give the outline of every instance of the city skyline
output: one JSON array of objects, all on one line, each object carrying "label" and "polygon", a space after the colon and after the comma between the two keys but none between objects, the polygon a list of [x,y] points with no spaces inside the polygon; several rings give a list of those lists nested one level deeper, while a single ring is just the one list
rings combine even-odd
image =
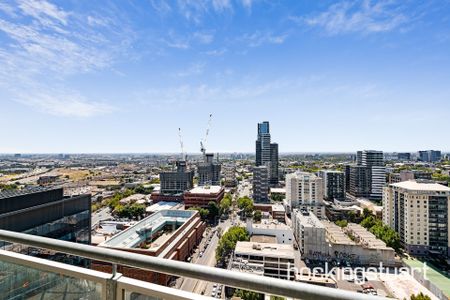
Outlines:
[{"label": "city skyline", "polygon": [[214,115],[207,147],[207,152],[254,152],[255,124],[263,120],[271,122],[271,133],[279,145],[279,153],[352,153],[364,148],[395,152],[435,149],[448,152],[450,95],[449,22],[450,3],[438,1],[420,3],[397,1],[322,1],[318,3],[298,1],[275,3],[256,1],[149,1],[145,3],[11,0],[0,3],[0,95],[2,136],[5,142],[0,145],[0,153],[179,153],[178,128],[182,129],[185,152],[200,153],[200,141],[204,136],[210,112]]}]

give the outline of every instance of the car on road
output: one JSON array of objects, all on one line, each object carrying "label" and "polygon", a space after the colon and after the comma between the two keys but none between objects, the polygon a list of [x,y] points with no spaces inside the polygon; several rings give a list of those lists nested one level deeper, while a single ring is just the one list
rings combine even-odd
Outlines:
[{"label": "car on road", "polygon": [[202,257],[204,253],[202,250],[199,254],[199,257]]}]

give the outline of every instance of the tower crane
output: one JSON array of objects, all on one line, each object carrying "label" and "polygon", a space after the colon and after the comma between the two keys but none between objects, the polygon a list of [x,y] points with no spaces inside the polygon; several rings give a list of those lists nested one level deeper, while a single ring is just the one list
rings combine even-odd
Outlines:
[{"label": "tower crane", "polygon": [[209,133],[210,128],[211,126],[212,118],[212,114],[210,114],[207,126],[206,133],[204,139],[200,141],[200,149],[203,154],[203,157],[207,156],[206,155],[206,146],[207,140]]},{"label": "tower crane", "polygon": [[184,146],[182,137],[181,128],[179,128],[178,133],[179,137],[179,141],[181,150],[181,160],[185,160],[184,150]]}]

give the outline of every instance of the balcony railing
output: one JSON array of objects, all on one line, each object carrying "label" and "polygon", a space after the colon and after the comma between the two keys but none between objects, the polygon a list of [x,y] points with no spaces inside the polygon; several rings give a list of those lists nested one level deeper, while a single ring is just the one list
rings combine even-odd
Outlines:
[{"label": "balcony railing", "polygon": [[[0,284],[4,284],[10,287],[7,291],[1,288],[0,299],[18,299],[18,295],[36,294],[52,296],[58,294],[71,295],[70,299],[135,299],[139,295],[149,296],[144,299],[213,299],[208,297],[125,277],[118,273],[109,274],[4,250],[0,250]],[[226,286],[297,299],[350,299],[355,300],[384,299],[384,298],[330,288],[237,272],[195,264],[165,259],[122,251],[74,243],[9,231],[0,230],[0,240],[55,251],[106,262],[148,270],[180,277],[184,277],[222,284]]]}]

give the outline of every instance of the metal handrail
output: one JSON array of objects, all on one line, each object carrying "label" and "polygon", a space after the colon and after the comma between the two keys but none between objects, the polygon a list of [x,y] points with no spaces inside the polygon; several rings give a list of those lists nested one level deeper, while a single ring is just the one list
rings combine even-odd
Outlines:
[{"label": "metal handrail", "polygon": [[205,281],[220,283],[232,287],[280,296],[304,299],[325,299],[336,300],[340,299],[357,300],[365,300],[388,299],[380,297],[303,283],[237,272],[195,264],[149,256],[123,251],[101,247],[69,242],[38,236],[4,230],[0,230],[0,239],[9,242],[29,245],[34,247],[43,248],[101,261],[144,269],[175,276],[193,278]]}]

